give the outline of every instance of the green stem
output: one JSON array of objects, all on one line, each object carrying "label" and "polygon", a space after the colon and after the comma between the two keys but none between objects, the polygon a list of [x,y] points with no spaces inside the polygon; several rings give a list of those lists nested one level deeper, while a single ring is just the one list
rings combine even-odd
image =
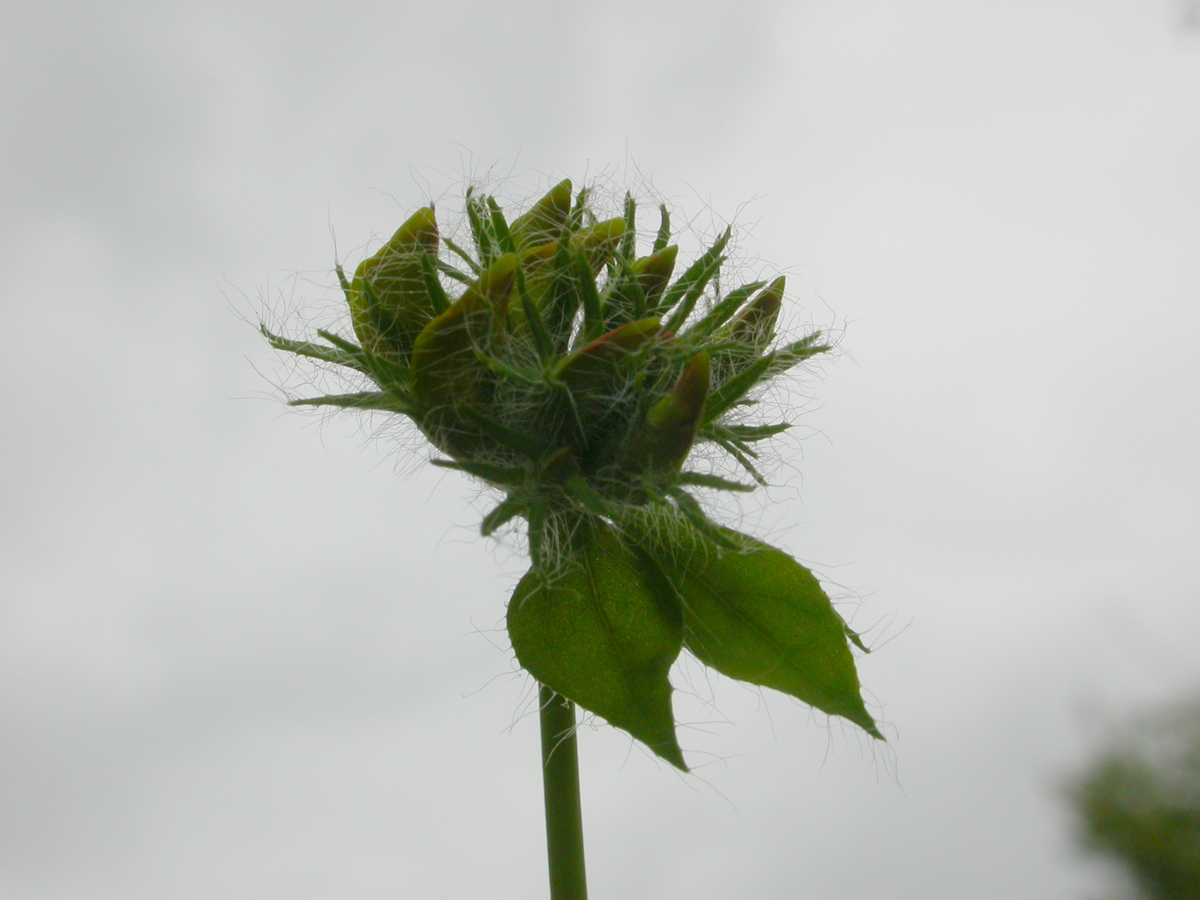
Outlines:
[{"label": "green stem", "polygon": [[551,900],[587,900],[585,869],[577,744],[575,733],[575,704],[542,685],[540,689],[540,719],[547,844]]}]

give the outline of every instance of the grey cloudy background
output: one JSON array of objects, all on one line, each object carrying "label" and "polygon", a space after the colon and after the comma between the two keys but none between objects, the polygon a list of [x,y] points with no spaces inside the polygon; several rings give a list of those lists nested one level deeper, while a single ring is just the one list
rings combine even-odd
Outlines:
[{"label": "grey cloudy background", "polygon": [[655,189],[704,230],[734,218],[745,262],[784,266],[798,317],[839,331],[843,351],[798,385],[808,404],[799,439],[785,446],[770,504],[748,506],[751,526],[814,566],[876,648],[860,670],[891,742],[882,748],[786,699],[707,678],[695,663],[677,670],[684,744],[697,774],[680,777],[610,728],[588,726],[581,737],[589,863],[595,898],[1082,899],[1106,880],[1074,854],[1055,783],[1088,749],[1099,721],[1197,686],[1200,583],[1200,13],[1167,0],[936,2],[285,3],[21,3],[0,7],[0,248],[4,342],[0,374],[0,896],[22,900],[117,898],[524,898],[545,896],[536,719],[499,625],[520,561],[516,546],[473,539],[482,498],[461,479],[430,469],[353,418],[320,419],[282,411],[274,383],[289,376],[247,323],[265,307],[279,316],[328,300],[334,251],[351,262],[431,196],[446,209],[472,176],[516,198],[563,177]]}]

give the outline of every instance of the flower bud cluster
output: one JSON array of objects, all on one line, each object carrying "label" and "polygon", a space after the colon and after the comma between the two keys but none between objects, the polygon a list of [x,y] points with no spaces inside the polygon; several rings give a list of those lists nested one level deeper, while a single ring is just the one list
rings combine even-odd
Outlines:
[{"label": "flower bud cluster", "polygon": [[649,253],[637,253],[636,204],[628,197],[622,217],[597,220],[585,191],[564,180],[510,223],[494,199],[468,191],[467,209],[474,245],[470,252],[440,234],[432,206],[421,209],[404,222],[388,242],[346,279],[339,269],[357,343],[325,332],[326,346],[267,334],[274,347],[342,364],[370,376],[377,390],[295,401],[393,412],[410,417],[433,445],[449,457],[436,463],[465,471],[504,491],[506,497],[482,522],[485,535],[517,516],[527,519],[536,563],[552,536],[570,533],[581,515],[620,520],[622,509],[665,502],[711,532],[688,486],[750,491],[754,486],[684,469],[684,463],[696,442],[710,442],[724,449],[760,484],[752,444],[786,429],[786,423],[751,426],[730,421],[730,415],[758,385],[826,348],[818,333],[770,350],[783,297],[784,279],[746,284],[719,297],[712,294],[730,236],[728,231],[676,277],[678,247],[671,242],[667,208]]},{"label": "flower bud cluster", "polygon": [[[747,423],[739,417],[760,385],[827,348],[818,332],[775,347],[775,330],[784,294],[784,278],[717,291],[729,230],[680,273],[665,206],[649,253],[639,255],[634,201],[627,196],[623,216],[600,220],[583,191],[564,180],[510,223],[494,198],[468,191],[466,209],[474,247],[468,251],[440,232],[432,206],[420,209],[348,279],[338,268],[357,342],[324,330],[316,343],[264,333],[275,348],[354,369],[371,380],[374,389],[293,402],[392,412],[409,417],[444,457],[433,462],[474,475],[505,494],[481,522],[484,535],[519,517],[527,522],[532,565],[508,603],[508,629],[518,661],[542,684],[629,732],[671,763],[686,768],[675,732],[669,671],[682,650],[730,677],[777,689],[880,735],[862,700],[851,645],[864,649],[812,574],[785,552],[711,522],[690,488],[748,491],[764,481],[754,464],[756,443],[786,430],[788,423]],[[734,481],[686,466],[692,448],[704,442],[727,452],[755,483]]]}]

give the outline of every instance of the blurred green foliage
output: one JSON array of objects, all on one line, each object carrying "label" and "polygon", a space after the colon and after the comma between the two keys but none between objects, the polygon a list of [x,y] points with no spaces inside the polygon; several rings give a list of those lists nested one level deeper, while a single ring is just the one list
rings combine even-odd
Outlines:
[{"label": "blurred green foliage", "polygon": [[1174,706],[1137,719],[1067,785],[1067,796],[1077,816],[1079,840],[1085,849],[1118,864],[1129,875],[1136,897],[1157,900],[1197,900],[1200,896],[1200,700]]}]

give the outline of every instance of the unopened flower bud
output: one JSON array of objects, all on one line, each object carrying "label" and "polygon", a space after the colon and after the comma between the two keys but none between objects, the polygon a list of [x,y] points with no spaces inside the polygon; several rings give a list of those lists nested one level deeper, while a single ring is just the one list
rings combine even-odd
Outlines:
[{"label": "unopened flower bud", "polygon": [[414,340],[434,314],[424,279],[421,257],[426,254],[436,256],[439,238],[433,208],[426,206],[409,218],[377,253],[359,265],[347,291],[354,330],[364,350],[405,363],[411,352]]},{"label": "unopened flower bud", "polygon": [[623,360],[661,331],[660,319],[648,318],[626,324],[608,333],[565,358],[555,369],[554,376],[569,388],[576,399],[592,394],[602,397],[612,390],[614,376]]},{"label": "unopened flower bud", "polygon": [[489,335],[503,322],[513,285],[517,259],[514,254],[505,254],[489,267],[448,310],[428,323],[415,340],[412,353],[410,391],[420,413],[419,423],[434,442],[452,455],[460,455],[478,443],[478,427],[466,409],[479,409],[483,385],[490,372],[477,356],[477,351],[487,346]]},{"label": "unopened flower bud", "polygon": [[687,456],[695,439],[698,426],[703,415],[710,382],[710,365],[708,352],[702,352],[692,361],[669,394],[651,407],[646,416],[647,433],[646,446],[651,466],[655,469],[676,472]]},{"label": "unopened flower bud", "polygon": [[595,467],[610,458],[613,445],[619,443],[632,424],[628,421],[628,387],[638,377],[633,362],[636,352],[661,333],[661,324],[656,317],[627,323],[568,356],[554,369],[553,376],[568,389],[563,417],[572,425],[570,430],[585,465]]},{"label": "unopened flower bud", "polygon": [[531,297],[536,300],[543,294],[553,273],[553,264],[559,245],[557,241],[545,242],[520,251],[519,258],[527,289]]},{"label": "unopened flower bud", "polygon": [[554,187],[527,212],[512,222],[510,233],[518,252],[545,243],[558,241],[570,215],[571,205],[572,185],[569,179],[561,182]]},{"label": "unopened flower bud", "polygon": [[653,309],[665,290],[672,276],[679,246],[671,245],[654,254],[636,260],[631,267],[638,280],[644,294],[648,309]]},{"label": "unopened flower bud", "polygon": [[758,347],[765,346],[773,336],[776,322],[780,311],[784,294],[785,277],[780,277],[775,279],[741,310],[730,325],[730,335],[734,340]]},{"label": "unopened flower bud", "polygon": [[621,218],[612,218],[598,223],[572,236],[571,247],[576,250],[582,250],[594,272],[599,272],[613,255],[626,229],[626,221]]}]

